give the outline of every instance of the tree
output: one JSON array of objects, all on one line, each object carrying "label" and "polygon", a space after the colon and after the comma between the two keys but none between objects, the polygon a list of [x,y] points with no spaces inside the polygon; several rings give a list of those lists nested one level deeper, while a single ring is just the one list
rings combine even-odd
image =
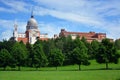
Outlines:
[{"label": "tree", "polygon": [[63,48],[62,52],[65,56],[64,65],[69,65],[73,64],[71,60],[70,54],[71,52],[74,48],[73,41],[70,35],[67,37],[61,37],[61,39],[64,43],[63,44]]},{"label": "tree", "polygon": [[54,40],[55,42],[56,49],[57,47],[58,49],[63,50],[63,46],[64,42],[63,42],[62,38],[57,38]]},{"label": "tree", "polygon": [[3,49],[7,49],[9,53],[11,51],[13,46],[15,42],[13,41],[9,41],[3,40],[3,42],[0,42],[0,50]]},{"label": "tree", "polygon": [[82,36],[81,41],[85,44],[86,48],[89,44],[87,41],[87,40],[84,36],[83,38]]},{"label": "tree", "polygon": [[46,55],[44,54],[42,45],[38,42],[34,44],[34,48],[33,48],[35,52],[34,53],[34,58],[33,62],[34,60],[33,64],[37,71],[37,68],[42,67],[47,65],[48,61]]},{"label": "tree", "polygon": [[[19,43],[17,42],[13,45],[11,53],[12,57],[12,60],[14,61],[12,61],[14,65],[14,66],[18,66],[18,70],[21,70],[20,67],[23,66],[26,59],[26,50],[25,52],[24,47]],[[11,66],[13,66],[12,64]]]},{"label": "tree", "polygon": [[33,64],[34,60],[33,62],[34,58],[34,56],[35,50],[34,52],[33,47],[30,43],[26,43],[27,52],[28,52],[27,56],[26,65],[30,67],[33,67]]},{"label": "tree", "polygon": [[51,50],[51,54],[50,52],[48,59],[49,57],[49,65],[54,66],[56,67],[56,71],[57,69],[57,67],[60,66],[63,64],[64,58],[64,57],[60,49],[57,49],[55,48]]},{"label": "tree", "polygon": [[81,70],[80,66],[83,65],[89,65],[88,59],[87,50],[85,46],[82,42],[80,42],[80,46],[77,47],[72,51],[71,56],[74,64],[78,64],[79,66],[79,70]]},{"label": "tree", "polygon": [[99,63],[105,63],[106,65],[106,69],[110,68],[108,67],[108,63],[113,63],[117,64],[118,63],[118,59],[119,57],[116,51],[116,49],[113,44],[112,41],[111,43],[109,39],[103,39],[99,48],[97,52],[98,52],[96,55],[96,61]]},{"label": "tree", "polygon": [[100,44],[97,40],[93,40],[91,43],[90,47],[92,48],[90,49],[89,53],[90,51],[89,56],[90,54],[90,59],[95,59],[95,55],[96,55],[99,48]]},{"label": "tree", "polygon": [[66,54],[70,52],[74,49],[73,42],[73,41],[70,35],[68,37],[64,38],[63,37],[64,42],[63,49],[63,53]]},{"label": "tree", "polygon": [[118,40],[115,40],[115,48],[118,50],[120,50],[120,39],[116,39]]},{"label": "tree", "polygon": [[1,49],[0,54],[0,67],[4,67],[4,71],[6,68],[6,67],[10,65],[11,57],[10,53],[6,50],[8,49]]},{"label": "tree", "polygon": [[74,41],[74,47],[75,47],[72,52],[71,54],[72,60],[74,64],[78,64],[79,66],[79,70],[81,70],[80,66],[83,65],[89,65],[90,63],[88,61],[87,49],[84,43],[82,41],[81,42],[79,38],[76,38]]},{"label": "tree", "polygon": [[48,41],[44,41],[43,49],[45,54],[47,55],[45,56],[48,56],[52,48],[53,50],[55,47],[54,39],[49,39]]},{"label": "tree", "polygon": [[120,59],[120,50],[117,50],[116,53],[119,57]]},{"label": "tree", "polygon": [[24,56],[24,61],[23,66],[26,66],[27,65],[27,61],[26,63],[28,55],[28,51],[25,44],[24,45],[23,41],[18,42],[20,43],[20,45],[22,48],[24,52],[23,54]]}]

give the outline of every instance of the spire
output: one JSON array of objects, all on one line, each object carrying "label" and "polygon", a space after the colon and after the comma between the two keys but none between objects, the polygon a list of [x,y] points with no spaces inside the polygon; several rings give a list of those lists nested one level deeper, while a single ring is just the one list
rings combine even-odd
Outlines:
[{"label": "spire", "polygon": [[33,8],[32,6],[31,17],[32,18],[34,18],[33,13]]},{"label": "spire", "polygon": [[18,25],[17,26],[17,22],[15,19],[14,26],[13,36],[15,41],[17,41],[18,35],[17,29]]},{"label": "spire", "polygon": [[17,31],[17,26],[18,28],[17,21],[18,20],[15,20],[14,25],[14,30]]}]

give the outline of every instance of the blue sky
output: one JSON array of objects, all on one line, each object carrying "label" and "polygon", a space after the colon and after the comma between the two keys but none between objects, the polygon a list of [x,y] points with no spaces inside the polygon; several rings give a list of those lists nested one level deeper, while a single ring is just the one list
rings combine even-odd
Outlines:
[{"label": "blue sky", "polygon": [[59,34],[60,30],[63,28],[67,30],[68,31],[82,32],[86,32],[93,31],[99,33],[106,33],[108,38],[111,38],[116,39],[120,38],[120,1],[118,0],[0,0],[0,40],[7,39],[9,39],[12,35],[14,27],[13,26],[15,22],[16,21],[17,21],[19,33],[20,32],[24,33],[26,29],[27,21],[30,19],[32,7],[34,7],[34,16],[38,23],[40,32],[43,33],[48,33],[49,38],[50,37],[53,37],[54,34]]}]

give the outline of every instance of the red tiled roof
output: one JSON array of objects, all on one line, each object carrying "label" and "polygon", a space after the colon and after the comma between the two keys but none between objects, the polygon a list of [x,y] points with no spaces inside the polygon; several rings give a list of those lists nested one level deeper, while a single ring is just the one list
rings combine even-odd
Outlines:
[{"label": "red tiled roof", "polygon": [[89,32],[85,33],[87,32],[69,32],[64,30],[66,29],[61,29],[61,31],[59,35],[59,36],[63,36],[67,37],[69,35],[77,35],[81,37],[79,38],[85,37],[89,43],[90,42],[93,40],[101,40],[105,38],[106,38],[106,34],[105,33],[101,33]]}]

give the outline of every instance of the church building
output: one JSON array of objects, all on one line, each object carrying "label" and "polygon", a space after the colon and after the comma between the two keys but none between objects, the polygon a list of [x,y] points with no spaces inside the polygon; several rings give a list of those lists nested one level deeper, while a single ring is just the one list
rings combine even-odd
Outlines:
[{"label": "church building", "polygon": [[38,28],[38,24],[36,20],[33,15],[32,13],[31,16],[31,17],[28,21],[26,26],[26,30],[25,33],[18,33],[18,26],[19,25],[15,24],[14,25],[13,38],[14,40],[19,42],[22,41],[24,41],[22,42],[26,44],[28,41],[30,44],[34,44],[37,40],[48,40],[48,34],[47,33],[43,34],[41,34]]}]

